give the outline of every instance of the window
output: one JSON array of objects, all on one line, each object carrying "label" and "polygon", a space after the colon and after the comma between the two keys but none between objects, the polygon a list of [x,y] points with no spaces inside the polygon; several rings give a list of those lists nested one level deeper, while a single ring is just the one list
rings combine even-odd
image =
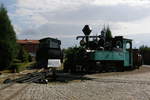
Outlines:
[{"label": "window", "polygon": [[131,47],[130,43],[126,43],[126,49],[130,49],[130,45]]},{"label": "window", "polygon": [[50,48],[60,48],[59,43],[58,42],[50,41],[49,45],[50,43]]},{"label": "window", "polygon": [[122,48],[122,42],[120,41],[116,41],[116,48]]}]

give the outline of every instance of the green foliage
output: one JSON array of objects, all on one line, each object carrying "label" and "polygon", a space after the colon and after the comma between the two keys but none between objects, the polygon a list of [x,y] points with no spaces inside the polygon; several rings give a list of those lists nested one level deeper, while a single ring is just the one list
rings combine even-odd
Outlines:
[{"label": "green foliage", "polygon": [[10,64],[12,60],[12,56],[11,49],[10,47],[9,49],[10,45],[9,43],[0,41],[0,65],[1,68],[0,69],[2,69],[4,68],[3,67],[7,67],[10,65]]},{"label": "green foliage", "polygon": [[17,59],[18,59],[22,62],[27,62],[32,58],[29,58],[30,56],[26,50],[21,46],[20,45],[18,54]]},{"label": "green foliage", "polygon": [[13,63],[10,68],[13,72],[20,72],[24,70],[28,67],[34,66],[34,63],[30,62],[18,63],[20,62],[16,63]]},{"label": "green foliage", "polygon": [[150,51],[150,47],[146,46],[147,45],[143,45],[139,47],[140,51]]},{"label": "green foliage", "polygon": [[84,54],[85,52],[83,48],[82,47],[78,47],[74,46],[76,47],[71,47],[67,49],[64,50],[65,57],[64,62],[64,71],[67,71],[69,69],[74,70],[75,66],[78,65],[82,65],[82,64],[84,61]]},{"label": "green foliage", "polygon": [[112,34],[110,29],[111,28],[107,27],[106,32],[106,40],[108,40],[112,38]]},{"label": "green foliage", "polygon": [[11,22],[7,14],[7,12],[6,8],[2,5],[0,7],[0,69],[3,69],[7,67],[11,64],[13,60],[16,56],[17,52],[16,35],[15,31],[14,30],[12,24],[11,26]]},{"label": "green foliage", "polygon": [[104,25],[104,29],[103,27],[102,31],[106,39],[106,41],[111,39],[112,38],[112,34],[110,29],[109,27],[109,25],[106,29]]},{"label": "green foliage", "polygon": [[15,59],[14,58],[13,63],[20,63],[22,62],[18,59]]},{"label": "green foliage", "polygon": [[32,62],[32,57],[29,53],[28,60],[30,62]]}]

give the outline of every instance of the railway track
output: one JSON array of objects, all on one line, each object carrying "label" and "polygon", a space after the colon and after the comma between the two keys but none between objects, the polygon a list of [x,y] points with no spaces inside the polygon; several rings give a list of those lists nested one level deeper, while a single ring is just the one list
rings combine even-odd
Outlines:
[{"label": "railway track", "polygon": [[12,80],[8,78],[9,79],[6,79],[3,83],[7,84],[6,83],[12,84],[15,83],[44,83],[45,82],[46,84],[46,79],[48,76],[52,76],[52,72],[50,71],[45,72],[41,71],[39,72],[37,72],[29,73],[19,78],[15,79]]},{"label": "railway track", "polygon": [[46,77],[45,73],[41,72],[33,72],[35,73],[31,73],[27,74],[24,76],[20,78],[13,80],[12,81],[12,82],[19,83],[28,83],[32,82],[36,83],[43,79],[44,81],[45,75]]}]

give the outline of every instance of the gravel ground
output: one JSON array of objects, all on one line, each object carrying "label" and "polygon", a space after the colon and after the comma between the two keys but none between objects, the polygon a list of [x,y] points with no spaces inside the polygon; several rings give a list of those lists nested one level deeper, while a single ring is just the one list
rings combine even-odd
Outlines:
[{"label": "gravel ground", "polygon": [[[116,72],[110,73],[105,73],[89,75],[85,75],[84,77],[87,77],[91,80],[75,80],[67,83],[61,82],[54,82],[47,84],[33,84],[35,83],[27,84],[16,84],[7,88],[3,89],[1,88],[5,85],[0,85],[0,98],[3,94],[3,97],[6,97],[10,99],[8,100],[150,100],[150,68],[143,68],[131,72],[115,73]],[[2,99],[0,99],[1,100],[6,100],[6,98]],[[17,89],[14,88],[17,87]],[[11,94],[14,93],[14,95]],[[12,93],[9,92],[11,91]]]}]

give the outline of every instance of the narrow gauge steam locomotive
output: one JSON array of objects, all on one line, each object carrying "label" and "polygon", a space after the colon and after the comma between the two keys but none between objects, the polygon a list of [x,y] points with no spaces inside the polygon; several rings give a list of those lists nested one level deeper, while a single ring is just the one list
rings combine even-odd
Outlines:
[{"label": "narrow gauge steam locomotive", "polygon": [[60,40],[48,37],[49,38],[44,38],[40,40],[38,41],[40,41],[39,48],[36,55],[37,67],[40,68],[46,68],[44,69],[48,68],[48,59],[59,59],[62,63],[63,57],[63,53],[61,49],[61,42]]},{"label": "narrow gauge steam locomotive", "polygon": [[92,72],[99,71],[99,72],[112,70],[117,71],[123,71],[126,69],[132,69],[139,68],[139,67],[142,63],[142,59],[140,54],[138,50],[133,50],[132,47],[132,40],[123,38],[123,36],[116,36],[113,38],[107,38],[106,36],[106,32],[104,31],[101,32],[101,35],[97,36],[90,36],[91,30],[88,25],[84,25],[86,26],[82,30],[85,35],[86,36],[78,36],[77,39],[81,38],[82,39],[80,42],[81,47],[84,49],[84,54],[83,58],[84,60],[82,64],[83,65],[76,65],[75,68],[71,68],[72,70],[78,72],[76,71]]}]

